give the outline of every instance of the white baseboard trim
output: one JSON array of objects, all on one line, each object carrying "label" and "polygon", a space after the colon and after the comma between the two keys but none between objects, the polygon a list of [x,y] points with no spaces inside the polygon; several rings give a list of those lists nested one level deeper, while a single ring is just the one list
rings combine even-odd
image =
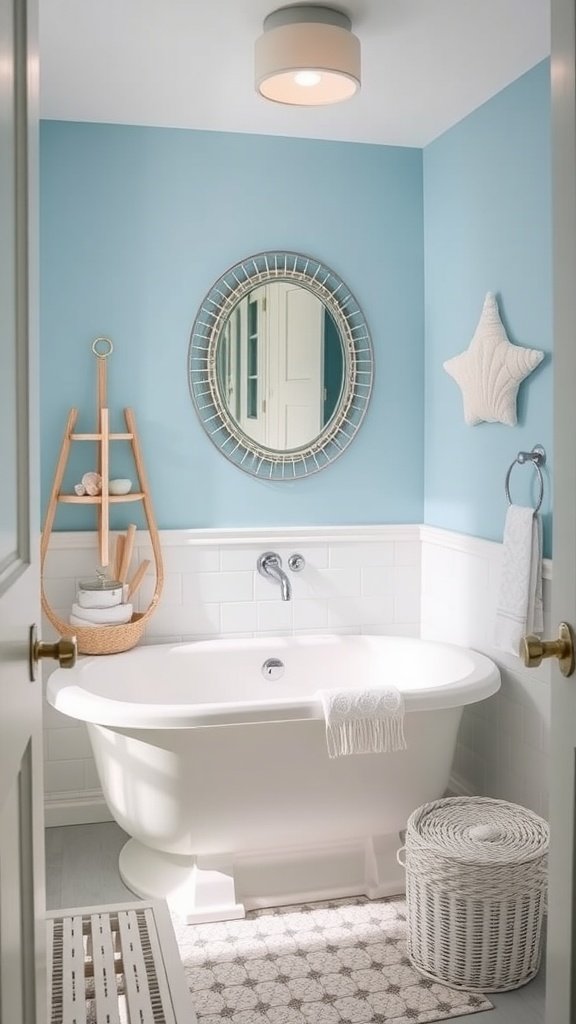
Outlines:
[{"label": "white baseboard trim", "polygon": [[[200,528],[159,530],[161,547],[220,546],[267,545],[285,543],[323,543],[352,542],[419,541],[421,524],[417,523],[395,524],[365,524],[337,525],[230,528]],[[98,535],[93,531],[63,531],[51,533],[50,548],[56,550],[94,548]],[[140,546],[150,546],[149,531],[139,530],[136,544]]]},{"label": "white baseboard trim", "polygon": [[89,791],[69,792],[45,796],[45,827],[52,827],[103,822],[113,820],[100,790],[93,790]]}]

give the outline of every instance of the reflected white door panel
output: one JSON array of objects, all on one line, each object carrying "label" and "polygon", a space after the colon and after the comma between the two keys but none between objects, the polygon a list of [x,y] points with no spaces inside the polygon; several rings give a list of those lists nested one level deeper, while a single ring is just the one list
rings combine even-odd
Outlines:
[{"label": "reflected white door panel", "polygon": [[306,290],[288,283],[284,283],[275,287],[273,295],[278,307],[278,322],[276,372],[270,382],[271,404],[271,426],[275,423],[276,431],[269,434],[269,447],[284,450],[301,447],[318,435],[322,429],[323,395],[323,363],[324,309],[316,297]]},{"label": "reflected white door panel", "polygon": [[319,435],[324,425],[325,397],[324,374],[324,346],[325,320],[328,315],[322,302],[310,291],[294,283],[279,281],[255,288],[241,299],[226,322],[219,341],[217,360],[220,393],[228,409],[246,435],[259,444],[270,449],[285,451],[307,445]]}]

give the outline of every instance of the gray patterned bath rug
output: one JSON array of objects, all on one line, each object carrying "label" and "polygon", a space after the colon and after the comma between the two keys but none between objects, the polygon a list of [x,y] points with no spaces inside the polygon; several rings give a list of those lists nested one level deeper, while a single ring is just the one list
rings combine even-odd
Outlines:
[{"label": "gray patterned bath rug", "polygon": [[348,1024],[421,1024],[453,1018],[494,1008],[483,996],[452,990],[422,977],[411,965],[406,953],[406,901],[398,898],[376,901],[360,897],[251,912],[245,920],[187,926],[175,923],[178,944],[199,1024]]}]

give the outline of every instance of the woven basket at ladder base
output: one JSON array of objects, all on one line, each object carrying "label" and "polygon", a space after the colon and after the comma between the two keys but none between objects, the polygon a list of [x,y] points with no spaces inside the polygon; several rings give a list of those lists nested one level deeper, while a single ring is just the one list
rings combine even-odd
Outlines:
[{"label": "woven basket at ladder base", "polygon": [[526,984],[538,972],[541,956],[541,929],[546,900],[549,827],[541,817],[516,804],[485,798],[457,797],[426,804],[414,811],[408,822],[405,843],[408,926],[408,953],[414,966],[426,976],[452,987],[479,992],[505,991]]}]

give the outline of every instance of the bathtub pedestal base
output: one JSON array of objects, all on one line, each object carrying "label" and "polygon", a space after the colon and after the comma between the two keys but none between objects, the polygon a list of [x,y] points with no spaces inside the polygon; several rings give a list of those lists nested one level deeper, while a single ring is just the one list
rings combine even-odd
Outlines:
[{"label": "bathtub pedestal base", "polygon": [[336,842],[327,845],[291,848],[216,857],[179,856],[154,850],[132,839],[122,849],[119,860],[120,874],[126,885],[140,897],[165,899],[173,913],[188,924],[243,919],[247,910],[363,895],[375,900],[404,892],[404,869],[397,864],[396,853],[401,844],[397,833]]},{"label": "bathtub pedestal base", "polygon": [[365,849],[364,871],[365,875],[364,895],[372,899],[379,899],[403,893],[405,889],[405,868],[398,863],[397,852],[401,844],[399,836],[393,835],[373,836],[366,840]]},{"label": "bathtub pedestal base", "polygon": [[265,851],[248,855],[239,855],[233,860],[237,897],[248,910],[258,909],[364,895],[373,900],[405,892],[405,871],[397,862],[396,853],[402,844],[397,833],[387,835],[363,837],[324,844]]},{"label": "bathtub pedestal base", "polygon": [[122,848],[119,859],[119,870],[123,881],[134,893],[142,897],[166,899],[171,911],[186,923],[193,924],[239,919],[245,916],[244,905],[236,902],[234,879],[231,869],[224,865],[216,866],[213,861],[210,869],[200,868],[196,857],[180,856],[156,851],[132,839]]}]

